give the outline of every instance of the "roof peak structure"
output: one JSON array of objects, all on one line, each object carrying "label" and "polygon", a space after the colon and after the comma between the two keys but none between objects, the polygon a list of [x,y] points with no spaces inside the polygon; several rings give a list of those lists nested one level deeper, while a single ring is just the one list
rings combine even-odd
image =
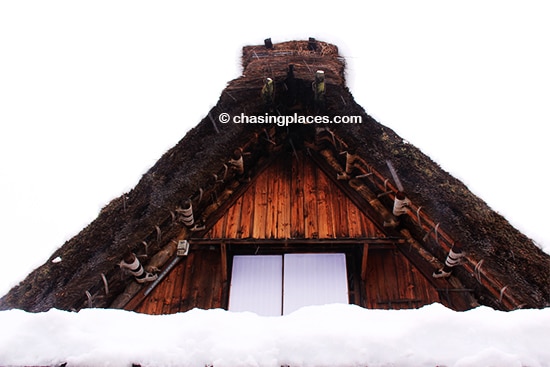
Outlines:
[{"label": "roof peak structure", "polygon": [[[246,279],[258,279],[267,274],[266,263],[239,265],[244,256],[269,256],[273,263],[296,261],[286,254],[341,254],[338,261],[320,266],[312,256],[308,274],[335,268],[328,279],[341,278],[349,302],[370,308],[413,308],[437,301],[459,311],[483,305],[502,310],[546,307],[550,302],[550,257],[462,184],[420,151],[371,117],[354,100],[345,83],[345,63],[336,46],[313,39],[273,44],[268,38],[263,45],[243,47],[243,75],[228,83],[215,107],[144,175],[134,189],[107,204],[95,220],[56,251],[46,262],[0,300],[0,309],[19,308],[35,312],[55,308],[73,310],[89,307],[123,308],[152,314],[180,312],[193,308],[230,308],[230,299],[239,286],[251,286]],[[283,275],[287,281],[279,287],[293,287],[303,280],[297,272]],[[238,269],[253,272],[255,266],[262,270],[242,279],[245,283],[236,286]],[[290,264],[265,281],[277,288],[276,274],[290,270]]]}]

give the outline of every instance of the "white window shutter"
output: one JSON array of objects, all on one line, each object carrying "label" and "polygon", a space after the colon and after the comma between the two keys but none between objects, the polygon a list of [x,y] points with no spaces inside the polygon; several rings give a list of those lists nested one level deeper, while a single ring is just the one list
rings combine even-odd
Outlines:
[{"label": "white window shutter", "polygon": [[238,312],[243,311],[250,311],[263,316],[277,316],[281,315],[282,284],[282,256],[278,255],[258,256],[250,255],[252,256],[234,256],[233,263],[229,302],[229,310]]}]

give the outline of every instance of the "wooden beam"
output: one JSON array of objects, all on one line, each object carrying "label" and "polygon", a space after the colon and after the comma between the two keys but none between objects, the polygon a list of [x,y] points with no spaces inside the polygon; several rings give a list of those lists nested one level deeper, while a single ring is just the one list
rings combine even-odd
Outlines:
[{"label": "wooden beam", "polygon": [[[521,303],[512,293],[501,293],[505,286],[500,283],[494,274],[487,273],[479,270],[478,261],[465,256],[462,267],[471,274],[476,274],[479,283],[507,310],[513,310],[521,307]],[[433,237],[437,243],[445,252],[449,252],[455,242],[453,238],[439,227],[439,223],[434,222],[424,211],[421,211],[422,206],[417,206],[413,203],[410,203],[409,210],[407,214],[413,222],[416,222],[426,234]],[[395,186],[385,177],[361,157],[355,158],[360,161],[365,168],[360,170],[365,174],[372,175],[377,179],[371,181],[381,190],[388,190],[389,197],[392,201],[399,188]],[[347,146],[341,137],[333,133],[333,137],[339,141],[343,146]]]},{"label": "wooden beam", "polygon": [[368,243],[364,243],[363,245],[363,249],[361,267],[361,280],[364,282],[366,280],[367,270],[368,257],[369,245]]},{"label": "wooden beam", "polygon": [[259,175],[277,158],[278,154],[273,154],[256,164],[254,175],[247,181],[241,182],[222,203],[205,218],[205,229],[192,233],[192,237],[201,237],[205,235],[227,211],[248,189]]},{"label": "wooden beam", "polygon": [[221,238],[217,239],[209,238],[195,238],[189,239],[190,244],[197,245],[274,245],[282,245],[286,246],[299,245],[327,245],[332,244],[336,246],[341,245],[362,245],[366,244],[373,245],[379,245],[380,249],[386,245],[391,246],[392,249],[394,245],[407,244],[406,240],[403,238],[397,238],[389,237],[375,238],[362,237],[358,238],[318,238],[296,239],[261,239],[251,238],[241,239]]},{"label": "wooden beam", "polygon": [[225,242],[220,243],[221,258],[221,262],[222,282],[224,282],[225,283],[228,279],[228,273],[227,254],[227,250]]},{"label": "wooden beam", "polygon": [[338,173],[333,169],[320,154],[314,151],[310,151],[310,156],[312,160],[332,181],[341,191],[345,193],[355,206],[363,212],[382,233],[389,234],[391,230],[390,228],[384,227],[384,219],[380,212],[377,211],[364,197],[348,184],[348,181],[337,180]]},{"label": "wooden beam", "polygon": [[[408,236],[409,246],[398,246],[398,248],[403,254],[419,271],[425,278],[435,289],[454,288],[464,288],[459,280],[453,277],[449,278],[434,278],[432,275],[435,270],[442,265],[434,258],[428,259],[432,254],[427,253],[413,237],[406,230],[402,230],[402,233]],[[470,309],[477,306],[478,304],[477,300],[469,294],[465,293],[459,297],[453,297],[451,301],[453,309],[464,310]]]}]

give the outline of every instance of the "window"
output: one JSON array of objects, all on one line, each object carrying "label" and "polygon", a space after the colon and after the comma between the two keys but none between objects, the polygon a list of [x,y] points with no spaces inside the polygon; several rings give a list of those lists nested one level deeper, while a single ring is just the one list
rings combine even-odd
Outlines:
[{"label": "window", "polygon": [[251,311],[261,315],[270,316],[281,315],[282,275],[282,256],[253,256],[234,256],[233,263],[229,303],[229,310],[234,311]]},{"label": "window", "polygon": [[272,316],[290,313],[304,306],[334,303],[348,303],[348,290],[345,254],[295,254],[256,256],[234,256],[229,302],[229,311],[249,311],[266,316]]}]

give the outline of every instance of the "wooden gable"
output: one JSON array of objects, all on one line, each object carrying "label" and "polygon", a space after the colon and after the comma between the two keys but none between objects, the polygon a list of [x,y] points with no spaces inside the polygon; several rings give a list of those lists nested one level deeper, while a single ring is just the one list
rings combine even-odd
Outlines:
[{"label": "wooden gable", "polygon": [[[19,308],[31,311],[45,311],[53,307],[73,311],[88,307],[124,308],[153,314],[183,311],[192,308],[227,307],[233,257],[237,255],[313,252],[337,252],[346,254],[350,302],[369,308],[409,308],[436,301],[461,311],[481,304],[503,310],[548,306],[548,269],[550,257],[470,191],[419,150],[371,117],[355,101],[345,85],[344,63],[335,46],[319,41],[314,51],[307,41],[290,41],[266,49],[264,45],[243,47],[243,75],[227,84],[218,102],[197,126],[191,130],[146,173],[134,189],[109,202],[91,224],[57,250],[52,257],[0,300],[0,309]],[[358,124],[220,124],[216,116],[260,116],[267,113],[276,116],[354,116],[362,118]],[[442,268],[455,245],[463,250],[460,263],[446,279],[431,276]],[[151,283],[121,271],[121,266],[132,252],[141,263]],[[245,157],[241,176],[228,171],[236,151]],[[317,70],[325,72],[325,96],[313,93]],[[404,190],[410,200],[405,213],[392,210]],[[190,243],[188,256],[178,257],[176,249],[181,240]],[[261,92],[268,75],[275,85],[273,96]],[[181,218],[183,208],[191,208],[195,220],[190,224]]]},{"label": "wooden gable", "polygon": [[315,165],[308,156],[301,154],[289,155],[279,158],[257,177],[249,188],[211,229],[204,237],[215,239],[238,239],[252,238],[256,239],[345,238],[385,238],[378,225],[369,218],[319,169]]},{"label": "wooden gable", "polygon": [[192,249],[157,287],[147,295],[138,296],[125,308],[148,314],[163,314],[186,311],[192,308],[228,308],[232,256],[239,254],[284,253],[293,252],[336,252],[345,253],[347,259],[350,303],[370,308],[413,308],[442,300],[438,291],[430,281],[398,250],[398,246],[407,246],[403,240],[390,237],[383,231],[383,226],[367,215],[368,211],[358,207],[312,159],[301,151],[296,154],[283,154],[252,180],[248,187],[205,233],[198,238],[190,238]]}]

